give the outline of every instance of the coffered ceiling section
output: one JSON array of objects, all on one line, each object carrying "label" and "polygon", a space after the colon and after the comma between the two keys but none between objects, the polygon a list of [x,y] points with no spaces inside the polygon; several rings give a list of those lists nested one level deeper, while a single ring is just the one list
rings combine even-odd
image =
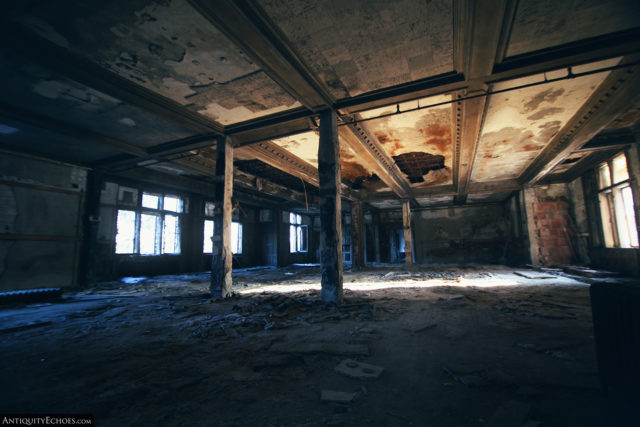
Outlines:
[{"label": "coffered ceiling section", "polygon": [[145,0],[122,0],[103,2],[79,0],[65,0],[56,2],[41,2],[37,8],[26,9],[15,17],[16,21],[30,28],[52,42],[90,59],[109,70],[225,125],[248,120],[300,106],[297,102],[261,70],[250,58],[188,4],[186,0],[157,1]]},{"label": "coffered ceiling section", "polygon": [[[477,182],[485,182],[518,178],[525,169],[541,152],[588,99],[608,75],[608,71],[572,79],[553,82],[500,93],[489,96],[484,123],[481,133],[471,176],[471,180]],[[537,75],[526,78],[494,84],[493,92],[545,80],[545,75]],[[615,65],[620,59],[616,59],[574,68],[574,73]],[[546,78],[551,79],[567,75],[566,69],[557,72],[547,73]]]},{"label": "coffered ceiling section", "polygon": [[398,1],[376,0],[354,0],[345,2],[340,0],[258,0],[259,4],[284,34],[301,58],[325,85],[331,95],[337,99],[353,96],[378,89],[452,71],[453,61],[452,0],[406,0]]},{"label": "coffered ceiling section", "polygon": [[638,26],[637,18],[640,14],[640,2],[625,0],[589,0],[575,1],[537,0],[519,0],[506,55],[513,56],[603,35],[633,28]]},{"label": "coffered ceiling section", "polygon": [[[452,104],[447,104],[451,99],[451,95],[441,95],[359,113],[363,118],[372,119],[362,123],[377,139],[398,167],[412,187],[421,187],[452,184],[453,151],[452,140]],[[428,107],[423,109],[417,108]]]}]

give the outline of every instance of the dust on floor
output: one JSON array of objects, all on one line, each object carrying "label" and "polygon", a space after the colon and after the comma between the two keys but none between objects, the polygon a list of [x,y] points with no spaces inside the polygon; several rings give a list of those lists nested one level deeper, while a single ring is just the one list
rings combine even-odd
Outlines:
[{"label": "dust on floor", "polygon": [[503,426],[623,425],[624,404],[603,396],[598,381],[588,286],[571,278],[529,279],[505,267],[417,268],[410,271],[386,266],[345,273],[345,303],[339,307],[322,305],[319,300],[319,271],[317,266],[295,266],[283,269],[265,268],[234,271],[236,297],[216,302],[208,297],[208,274],[129,279],[129,283],[109,282],[67,297],[61,302],[0,309],[0,344],[3,363],[0,367],[0,412],[92,413],[97,425],[274,426],[366,425]]}]

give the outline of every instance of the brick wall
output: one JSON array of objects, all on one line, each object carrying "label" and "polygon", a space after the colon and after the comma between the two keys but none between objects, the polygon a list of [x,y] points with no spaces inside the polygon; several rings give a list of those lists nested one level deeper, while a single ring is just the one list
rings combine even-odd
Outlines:
[{"label": "brick wall", "polygon": [[544,265],[564,265],[572,263],[573,253],[570,241],[568,220],[569,210],[569,203],[565,200],[555,200],[551,201],[537,201],[533,203],[535,233],[538,243],[538,248],[539,262]]}]

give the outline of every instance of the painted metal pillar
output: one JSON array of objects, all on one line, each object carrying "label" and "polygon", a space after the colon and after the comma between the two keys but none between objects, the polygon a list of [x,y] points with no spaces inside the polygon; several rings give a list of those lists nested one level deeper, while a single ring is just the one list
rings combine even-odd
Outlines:
[{"label": "painted metal pillar", "polygon": [[220,136],[217,140],[216,155],[215,200],[214,230],[211,281],[210,290],[213,298],[224,298],[232,296],[232,263],[231,240],[232,205],[233,183],[233,148],[229,137]]},{"label": "painted metal pillar", "polygon": [[320,135],[318,153],[320,219],[321,224],[320,237],[321,291],[322,301],[326,303],[339,304],[343,302],[343,277],[341,203],[340,190],[341,186],[340,171],[340,152],[337,128],[336,116],[330,109],[320,113]]},{"label": "painted metal pillar", "polygon": [[405,250],[406,262],[407,266],[413,265],[413,253],[412,236],[411,221],[411,217],[410,200],[404,200],[402,205],[403,217],[403,223],[405,246]]},{"label": "painted metal pillar", "polygon": [[351,212],[352,252],[352,267],[361,268],[365,266],[364,230],[364,221],[361,201],[351,201]]},{"label": "painted metal pillar", "polygon": [[377,210],[372,213],[373,230],[373,234],[374,250],[375,262],[380,263],[381,261],[380,233],[380,214]]}]

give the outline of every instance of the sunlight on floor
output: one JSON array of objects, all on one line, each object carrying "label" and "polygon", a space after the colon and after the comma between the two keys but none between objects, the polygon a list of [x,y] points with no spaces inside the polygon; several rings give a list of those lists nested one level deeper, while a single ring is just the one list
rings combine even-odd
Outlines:
[{"label": "sunlight on floor", "polygon": [[[357,291],[366,291],[386,289],[411,288],[427,288],[443,286],[464,287],[503,287],[523,285],[527,284],[511,278],[497,278],[470,279],[462,278],[456,280],[431,279],[429,280],[417,280],[409,279],[401,281],[372,283],[370,282],[345,282],[343,286],[345,290]],[[260,293],[265,291],[281,293],[285,293],[309,290],[321,290],[320,282],[312,283],[284,285],[269,285],[238,291],[242,294]]]}]

